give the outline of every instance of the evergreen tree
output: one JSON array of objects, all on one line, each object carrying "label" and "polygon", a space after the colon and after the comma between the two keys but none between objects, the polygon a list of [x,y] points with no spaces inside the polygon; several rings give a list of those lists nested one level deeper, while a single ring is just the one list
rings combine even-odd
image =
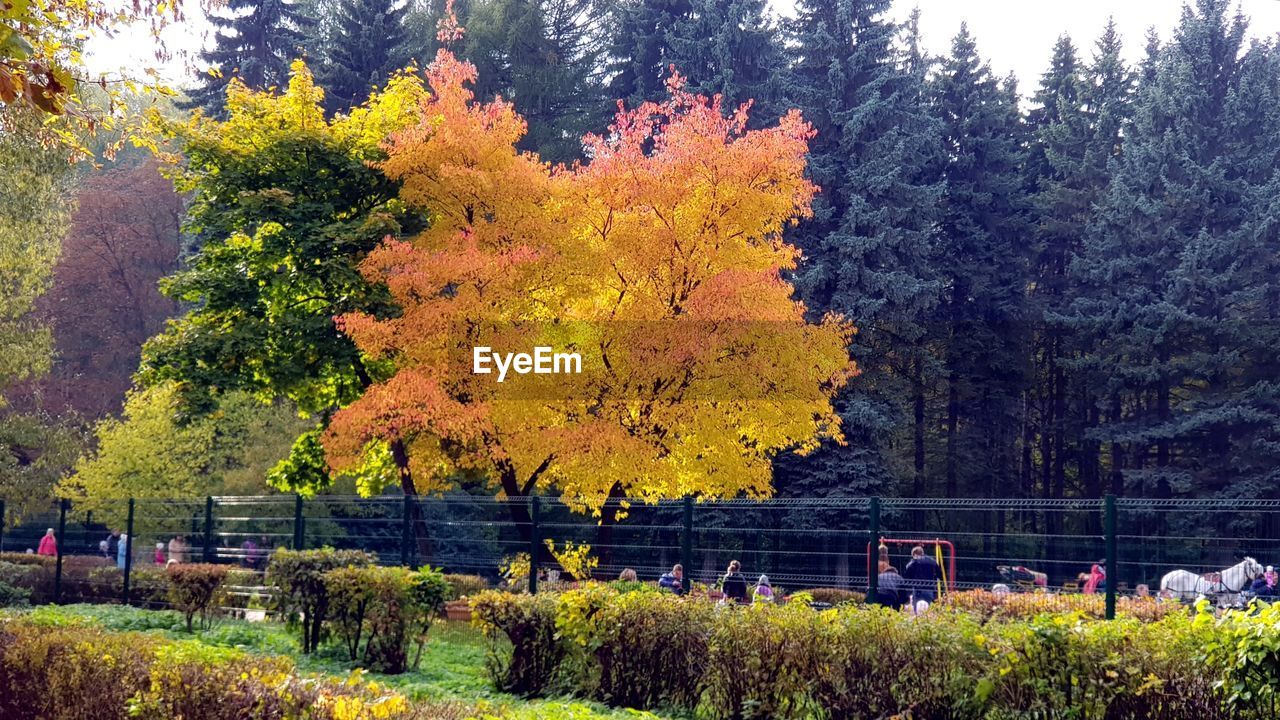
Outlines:
[{"label": "evergreen tree", "polygon": [[214,46],[201,54],[202,59],[210,65],[210,71],[202,75],[199,86],[190,90],[186,108],[202,108],[210,115],[221,117],[225,103],[225,88],[231,77],[236,77],[252,89],[263,90],[269,87],[283,87],[288,84],[290,63],[294,59],[303,55],[304,33],[311,23],[293,0],[228,0],[223,14],[212,15],[209,19],[215,30]]},{"label": "evergreen tree", "polygon": [[964,25],[933,82],[936,109],[941,119],[948,159],[945,172],[947,184],[942,203],[940,263],[944,269],[945,297],[947,398],[945,416],[944,493],[951,498],[962,492],[989,495],[998,492],[994,483],[1017,475],[1013,448],[1017,447],[1019,403],[1027,377],[1026,339],[1028,317],[1025,296],[1027,284],[1027,197],[1023,183],[1024,137],[1012,83],[999,83],[977,53],[975,41]]},{"label": "evergreen tree", "polygon": [[665,82],[669,75],[669,66],[677,61],[670,47],[670,39],[693,16],[695,0],[621,0],[614,5],[611,22],[614,28],[608,51],[609,99],[623,99],[631,106],[650,100],[660,100],[666,96]]},{"label": "evergreen tree", "polygon": [[1099,331],[1094,366],[1100,369],[1097,380],[1116,400],[1116,408],[1098,434],[1111,445],[1119,489],[1139,495],[1220,494],[1259,496],[1274,494],[1280,431],[1280,397],[1274,348],[1280,343],[1280,324],[1276,323],[1278,229],[1274,222],[1280,130],[1278,61],[1274,47],[1261,45],[1244,52],[1245,21],[1230,15],[1227,0],[1199,0],[1184,13],[1172,42],[1145,60],[1125,147],[1097,220],[1073,269],[1085,292],[1074,309]]},{"label": "evergreen tree", "polygon": [[[930,348],[931,325],[942,287],[935,261],[938,209],[942,195],[940,126],[928,110],[921,73],[905,67],[893,44],[898,28],[886,18],[890,0],[811,0],[802,3],[790,30],[794,54],[790,96],[819,131],[811,145],[810,175],[821,187],[813,217],[790,235],[807,256],[798,281],[810,309],[817,314],[835,310],[852,319],[860,329],[849,350],[862,371],[839,402],[849,446],[825,450],[802,462],[797,470],[811,474],[810,486],[834,486],[859,493],[893,491],[897,474],[912,476],[911,493],[924,490],[924,416],[915,412],[924,400],[926,378],[937,365]],[[890,444],[911,434],[911,462],[896,468]]]},{"label": "evergreen tree", "polygon": [[321,61],[316,68],[317,83],[325,90],[325,109],[331,113],[345,111],[366,99],[373,88],[383,86],[390,76],[409,62],[410,56],[406,46],[407,32],[404,21],[409,6],[401,0],[340,0],[326,26],[323,43],[318,45],[318,54]]},{"label": "evergreen tree", "polygon": [[535,151],[546,161],[569,162],[583,157],[582,136],[588,132],[601,130],[610,116],[604,113],[604,12],[598,0],[487,0],[471,4],[460,55],[477,66],[479,78],[475,90],[480,99],[499,95],[513,102],[528,123],[528,132],[520,144],[521,149]]},{"label": "evergreen tree", "polygon": [[722,94],[725,110],[730,112],[748,100],[753,101],[752,115],[753,125],[761,126],[774,123],[785,110],[781,101],[786,64],[779,29],[769,15],[766,0],[693,0],[690,20],[675,26],[668,34],[667,42],[671,52],[670,61],[681,75],[688,79],[688,90],[708,96]]}]

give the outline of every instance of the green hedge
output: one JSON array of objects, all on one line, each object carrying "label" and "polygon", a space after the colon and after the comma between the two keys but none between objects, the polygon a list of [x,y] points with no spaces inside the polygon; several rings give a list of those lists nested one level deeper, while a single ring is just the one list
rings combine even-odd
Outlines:
[{"label": "green hedge", "polygon": [[23,619],[0,620],[0,718],[7,720],[168,720],[174,718],[215,720],[457,720],[475,715],[475,710],[457,703],[412,703],[382,687],[356,679],[346,682],[300,678],[287,658],[258,658],[235,650],[214,648],[194,642],[169,642],[147,634],[111,633],[82,625],[50,626]]},{"label": "green hedge", "polygon": [[659,594],[621,593],[604,586],[591,586],[557,595],[482,594],[473,601],[475,620],[494,640],[490,671],[497,687],[531,696],[572,692],[623,707],[675,708],[699,718],[809,718],[838,720],[895,716],[947,720],[998,720],[1029,717],[1155,720],[1256,720],[1278,717],[1274,704],[1280,695],[1280,605],[1217,619],[1208,612],[1167,614],[1150,622],[1131,616],[1108,622],[1092,619],[1079,612],[1037,615],[1026,620],[940,608],[918,618],[877,607],[844,606],[818,613],[800,604],[721,607],[705,601]]}]

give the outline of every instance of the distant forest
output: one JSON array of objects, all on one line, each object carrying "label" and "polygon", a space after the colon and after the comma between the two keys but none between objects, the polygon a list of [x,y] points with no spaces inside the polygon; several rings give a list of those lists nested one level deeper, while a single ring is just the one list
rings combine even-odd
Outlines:
[{"label": "distant forest", "polygon": [[[812,217],[786,231],[805,256],[791,278],[813,317],[841,312],[860,328],[849,351],[862,370],[837,400],[849,444],[776,460],[775,488],[791,496],[1097,497],[1106,494],[1158,497],[1278,497],[1280,481],[1280,43],[1246,40],[1247,22],[1227,0],[1194,0],[1169,38],[1148,34],[1140,62],[1126,64],[1122,38],[1113,24],[1099,38],[1061,38],[1044,52],[1046,70],[1023,68],[1018,78],[996,76],[982,56],[980,39],[962,28],[943,58],[922,52],[916,15],[903,26],[889,19],[890,0],[799,0],[795,17],[776,18],[763,0],[458,0],[453,8],[466,32],[450,49],[479,68],[478,98],[509,98],[530,125],[521,146],[555,162],[585,162],[582,134],[605,132],[618,104],[662,99],[673,67],[696,93],[722,95],[726,113],[749,101],[752,127],[768,126],[794,107],[815,127],[808,172],[820,189]],[[199,239],[180,234],[181,202],[149,163],[130,162],[82,183],[68,247],[43,309],[52,320],[59,356],[38,394],[44,410],[93,420],[118,412],[141,346],[179,307],[154,289]],[[436,0],[229,0],[204,59],[222,72],[200,75],[188,89],[189,105],[217,117],[231,76],[258,90],[286,84],[291,59],[305,57],[326,95],[326,111],[341,114],[406,65],[431,63],[444,2]],[[114,252],[123,225],[133,227],[128,251]]]}]

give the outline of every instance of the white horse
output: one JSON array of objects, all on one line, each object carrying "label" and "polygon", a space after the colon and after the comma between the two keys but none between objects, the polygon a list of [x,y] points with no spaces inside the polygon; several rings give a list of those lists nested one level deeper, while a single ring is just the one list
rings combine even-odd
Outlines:
[{"label": "white horse", "polygon": [[1162,577],[1160,585],[1161,595],[1185,601],[1193,601],[1202,596],[1216,596],[1217,604],[1231,604],[1242,591],[1246,590],[1253,579],[1263,574],[1264,569],[1253,557],[1246,557],[1243,561],[1218,573],[1212,573],[1201,575],[1182,569],[1173,570]]}]

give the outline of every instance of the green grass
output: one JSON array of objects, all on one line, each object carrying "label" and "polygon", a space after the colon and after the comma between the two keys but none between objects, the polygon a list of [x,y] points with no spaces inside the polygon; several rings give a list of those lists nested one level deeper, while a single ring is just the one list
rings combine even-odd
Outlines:
[{"label": "green grass", "polygon": [[[525,700],[495,690],[485,671],[486,641],[478,631],[464,623],[440,622],[433,630],[418,670],[396,676],[368,673],[367,677],[390,686],[411,698],[455,699],[480,705],[487,714],[511,720],[613,720],[645,718],[652,720],[671,716],[605,707],[597,703],[568,699]],[[292,656],[302,672],[345,677],[356,668],[338,647],[329,646],[310,656],[301,655],[295,635],[279,623],[253,623],[236,620],[221,620],[215,627],[188,635],[181,614],[170,611],[153,611],[115,605],[72,605],[64,606],[40,606],[24,613],[42,623],[57,625],[86,622],[108,630],[146,632],[176,639],[195,639],[209,646],[235,648],[254,653]]]}]

